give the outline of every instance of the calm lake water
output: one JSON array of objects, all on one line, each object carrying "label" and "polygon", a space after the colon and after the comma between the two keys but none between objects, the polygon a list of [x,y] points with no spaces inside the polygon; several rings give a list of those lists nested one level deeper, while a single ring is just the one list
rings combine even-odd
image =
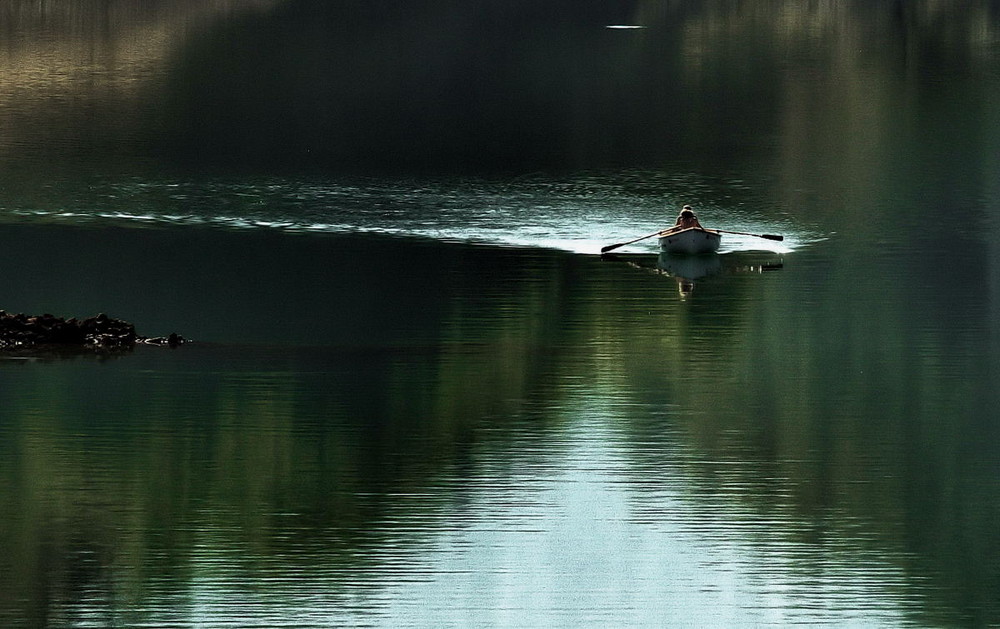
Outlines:
[{"label": "calm lake water", "polygon": [[[0,624],[6,627],[491,627],[997,626],[1000,622],[1000,156],[1000,17],[992,4],[733,2],[538,3],[416,2],[404,9],[358,2],[10,1],[0,11],[0,310],[81,317],[103,312],[133,321],[142,335],[178,333],[194,341],[176,350],[143,346],[117,354],[0,353]],[[786,236],[782,242],[728,234],[718,256],[675,259],[643,240],[601,259],[599,249],[663,228],[689,202],[707,226]]]}]

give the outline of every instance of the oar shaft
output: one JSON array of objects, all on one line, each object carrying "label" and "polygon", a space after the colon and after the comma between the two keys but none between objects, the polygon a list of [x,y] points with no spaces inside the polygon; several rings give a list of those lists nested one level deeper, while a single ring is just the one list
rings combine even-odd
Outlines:
[{"label": "oar shaft", "polygon": [[652,237],[661,234],[663,230],[659,230],[650,234],[636,238],[632,240],[624,242],[612,244],[601,248],[601,253],[606,253],[608,252],[626,245],[641,241]]},{"label": "oar shaft", "polygon": [[782,235],[760,234],[751,233],[734,231],[722,230],[717,229],[713,231],[717,231],[722,233],[751,236],[772,240],[779,241],[783,241],[784,237]]}]

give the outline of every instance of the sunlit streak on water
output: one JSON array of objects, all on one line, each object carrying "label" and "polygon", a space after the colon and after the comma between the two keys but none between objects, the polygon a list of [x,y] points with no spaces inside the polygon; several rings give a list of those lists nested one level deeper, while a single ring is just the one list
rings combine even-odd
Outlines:
[{"label": "sunlit streak on water", "polygon": [[[310,233],[374,233],[501,246],[551,248],[580,253],[598,253],[603,246],[631,240],[671,225],[681,204],[695,203],[705,226],[752,233],[778,233],[786,238],[782,242],[741,235],[724,235],[721,251],[762,250],[784,253],[820,238],[814,232],[783,219],[779,213],[755,206],[750,190],[745,201],[735,205],[710,201],[715,190],[691,176],[588,176],[564,180],[535,178],[505,182],[483,181],[445,181],[432,185],[422,182],[376,180],[352,183],[281,180],[261,184],[236,181],[160,182],[136,181],[109,181],[94,185],[82,196],[32,199],[30,203],[11,200],[0,211],[16,220],[80,224],[95,223],[128,226],[191,225],[233,229],[264,229]],[[619,249],[634,252],[656,251],[655,237]]]},{"label": "sunlit streak on water", "polygon": [[[133,614],[143,626],[257,627],[598,626],[661,627],[824,625],[904,626],[915,587],[904,588],[899,562],[865,534],[846,514],[831,513],[821,531],[784,500],[790,480],[778,474],[756,477],[751,451],[745,461],[729,463],[698,454],[682,442],[675,421],[678,409],[654,409],[617,395],[612,383],[580,381],[545,414],[557,420],[558,430],[535,432],[498,429],[496,436],[514,440],[494,451],[487,436],[475,453],[476,474],[455,472],[417,490],[393,492],[376,525],[332,522],[324,532],[296,511],[257,514],[274,533],[266,542],[245,536],[237,525],[242,516],[216,507],[200,510],[185,533],[192,541],[185,569],[187,589],[180,593],[168,578]],[[630,417],[649,416],[658,432],[645,441],[626,434]],[[90,615],[85,603],[77,610],[82,626],[101,626],[98,601]],[[350,555],[338,554],[338,539],[352,539]],[[360,492],[354,500],[380,499]]]}]

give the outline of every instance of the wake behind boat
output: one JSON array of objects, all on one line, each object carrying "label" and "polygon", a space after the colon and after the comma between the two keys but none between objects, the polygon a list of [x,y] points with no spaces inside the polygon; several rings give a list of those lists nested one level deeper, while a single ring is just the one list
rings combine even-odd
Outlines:
[{"label": "wake behind boat", "polygon": [[719,248],[721,240],[721,233],[717,231],[698,227],[690,227],[690,228],[669,232],[659,238],[660,247],[663,252],[674,254],[700,254],[716,252]]}]

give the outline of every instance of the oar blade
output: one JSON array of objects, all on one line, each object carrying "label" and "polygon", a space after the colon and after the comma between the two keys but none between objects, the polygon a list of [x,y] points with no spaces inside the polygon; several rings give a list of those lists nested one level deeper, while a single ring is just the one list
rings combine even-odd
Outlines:
[{"label": "oar blade", "polygon": [[783,241],[784,237],[781,235],[762,234],[760,237],[771,240],[778,241]]}]

